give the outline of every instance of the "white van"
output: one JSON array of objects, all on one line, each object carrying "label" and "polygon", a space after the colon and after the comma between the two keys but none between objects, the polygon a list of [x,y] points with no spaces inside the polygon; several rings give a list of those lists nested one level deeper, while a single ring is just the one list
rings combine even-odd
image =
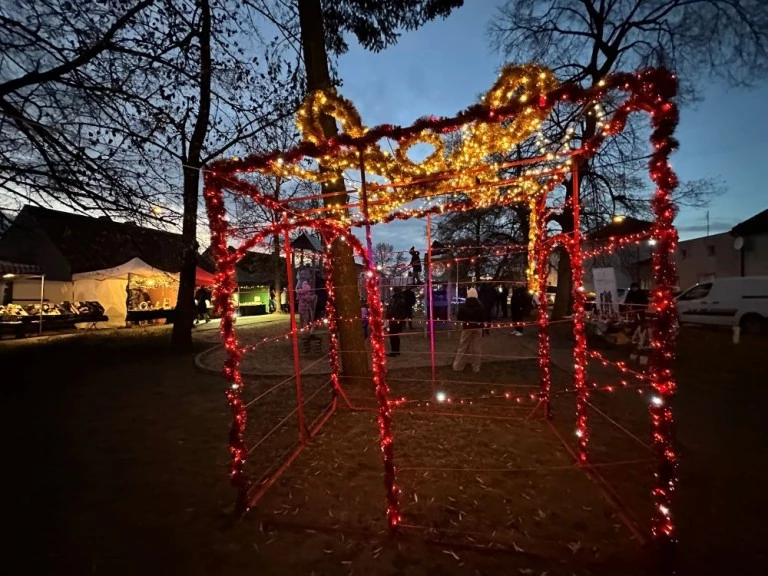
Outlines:
[{"label": "white van", "polygon": [[768,326],[768,276],[753,276],[749,277],[735,277],[715,278],[709,282],[700,283],[681,293],[677,298],[678,315],[681,324],[686,323],[727,326],[740,326],[746,333],[759,333]]}]

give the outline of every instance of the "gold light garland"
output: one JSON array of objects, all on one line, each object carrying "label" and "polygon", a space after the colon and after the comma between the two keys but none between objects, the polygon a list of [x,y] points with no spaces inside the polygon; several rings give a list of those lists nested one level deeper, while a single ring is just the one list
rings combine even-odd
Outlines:
[{"label": "gold light garland", "polygon": [[[394,184],[390,187],[372,186],[369,192],[369,219],[376,222],[403,205],[426,196],[437,197],[448,194],[459,193],[469,198],[476,207],[488,207],[497,202],[500,197],[513,195],[522,201],[540,193],[556,176],[541,176],[542,169],[527,170],[513,185],[498,186],[503,179],[501,165],[488,161],[492,156],[506,154],[516,145],[535,134],[550,114],[554,103],[540,100],[543,96],[557,87],[558,83],[552,71],[537,65],[507,66],[482,101],[492,109],[505,107],[513,102],[528,103],[516,117],[501,123],[475,122],[467,125],[460,142],[453,150],[447,150],[441,134],[430,130],[400,140],[392,153],[382,149],[379,143],[368,145],[362,150],[347,148],[316,158],[323,171],[307,169],[289,162],[274,161],[263,172],[284,178],[296,177],[320,183],[338,180],[345,170],[360,169],[362,157],[366,173],[379,176]],[[297,125],[305,141],[321,144],[325,139],[321,121],[324,114],[339,122],[342,131],[354,137],[364,136],[367,131],[355,106],[333,89],[309,93],[297,114]],[[420,162],[413,161],[407,154],[412,147],[421,144],[430,145],[434,150]],[[336,214],[325,214],[346,221],[346,217],[341,210]],[[426,177],[442,175],[444,179],[422,182]]]},{"label": "gold light garland", "polygon": [[528,265],[526,271],[527,282],[529,291],[533,294],[537,294],[539,290],[541,280],[537,274],[536,255],[536,243],[539,233],[538,227],[537,204],[536,198],[529,199],[529,211],[528,256]]}]

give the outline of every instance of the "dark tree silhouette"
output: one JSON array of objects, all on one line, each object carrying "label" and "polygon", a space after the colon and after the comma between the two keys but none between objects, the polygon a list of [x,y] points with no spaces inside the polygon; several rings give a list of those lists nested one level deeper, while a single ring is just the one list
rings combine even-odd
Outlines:
[{"label": "dark tree silhouette", "polygon": [[0,6],[0,200],[4,209],[14,210],[27,203],[40,205],[53,204],[80,212],[94,210],[104,213],[129,213],[133,221],[156,217],[151,208],[162,201],[155,175],[125,153],[125,137],[111,130],[103,129],[103,142],[94,142],[95,124],[93,110],[101,99],[115,98],[121,91],[119,82],[104,83],[101,72],[120,50],[136,50],[141,42],[133,33],[140,22],[150,20],[156,0],[124,2],[99,2],[84,0],[75,4],[53,0],[6,0]]},{"label": "dark tree silhouette", "polygon": [[265,127],[292,113],[298,100],[292,85],[300,85],[301,75],[280,56],[282,47],[263,39],[258,26],[265,24],[256,12],[236,0],[119,0],[64,2],[57,0],[9,0],[0,6],[0,193],[4,210],[28,203],[65,207],[78,212],[96,211],[137,221],[152,220],[181,225],[184,246],[177,312],[172,339],[177,348],[191,345],[194,279],[197,252],[200,170],[210,159],[247,150]]},{"label": "dark tree silhouette", "polygon": [[[535,61],[551,68],[563,79],[590,85],[598,82],[611,72],[653,66],[664,66],[677,71],[681,81],[684,102],[700,96],[705,80],[718,79],[739,87],[763,78],[768,65],[768,3],[760,0],[506,0],[488,26],[492,45],[514,62]],[[594,226],[618,211],[642,214],[647,203],[642,201],[644,182],[640,177],[647,159],[647,131],[643,122],[633,118],[624,134],[611,140],[597,159],[579,163],[581,201]],[[561,254],[558,269],[558,292],[552,316],[561,317],[567,313],[570,300],[570,261]],[[716,188],[712,182],[698,181],[682,184],[675,199],[682,204],[701,205]],[[570,126],[575,128],[576,141],[590,139],[598,129],[598,119],[592,108],[574,126],[565,118],[549,128],[556,134]],[[572,213],[567,209],[555,219],[565,233],[572,231]],[[571,182],[565,182],[567,196],[571,194]]]}]

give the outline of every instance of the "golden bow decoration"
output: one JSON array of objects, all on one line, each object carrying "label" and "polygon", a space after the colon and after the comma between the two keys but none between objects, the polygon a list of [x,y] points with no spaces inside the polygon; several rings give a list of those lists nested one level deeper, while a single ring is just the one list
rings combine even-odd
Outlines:
[{"label": "golden bow decoration", "polygon": [[[442,135],[429,130],[401,139],[392,153],[383,150],[377,142],[361,149],[366,173],[381,176],[399,186],[386,189],[378,187],[370,192],[369,218],[374,221],[379,220],[391,211],[420,198],[449,194],[456,191],[470,198],[478,206],[492,205],[502,193],[494,184],[501,179],[498,168],[488,160],[492,155],[505,155],[516,145],[535,134],[550,114],[554,102],[540,102],[540,98],[557,87],[558,83],[552,72],[537,65],[506,66],[493,86],[481,101],[492,109],[500,109],[517,101],[524,106],[514,118],[500,122],[471,122],[462,130],[460,142],[447,149]],[[325,140],[322,124],[323,115],[329,116],[339,123],[342,131],[357,139],[368,131],[353,104],[331,89],[309,93],[297,114],[297,124],[304,140],[319,144]],[[310,170],[297,165],[277,162],[264,172],[302,178],[317,182],[329,182],[337,179],[343,170],[359,170],[361,166],[360,149],[345,147],[316,159],[325,170]],[[534,176],[521,180],[511,193],[528,198],[539,190],[538,179]],[[419,163],[406,156],[412,147],[421,144],[430,145],[434,150]],[[450,175],[445,179],[426,183],[410,182],[440,173]]]}]

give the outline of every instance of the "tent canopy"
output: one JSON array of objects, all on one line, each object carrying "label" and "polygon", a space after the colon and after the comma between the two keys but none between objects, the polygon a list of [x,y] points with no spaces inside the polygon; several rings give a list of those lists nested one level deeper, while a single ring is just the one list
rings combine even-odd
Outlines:
[{"label": "tent canopy", "polygon": [[73,281],[90,279],[91,280],[106,280],[111,279],[128,280],[129,276],[147,277],[166,276],[174,280],[178,281],[179,275],[166,272],[153,267],[148,264],[139,258],[134,258],[123,264],[112,268],[74,274],[72,277]]},{"label": "tent canopy", "polygon": [[202,268],[198,266],[196,270],[195,286],[210,286],[216,284],[216,280],[215,275],[210,273]]}]

